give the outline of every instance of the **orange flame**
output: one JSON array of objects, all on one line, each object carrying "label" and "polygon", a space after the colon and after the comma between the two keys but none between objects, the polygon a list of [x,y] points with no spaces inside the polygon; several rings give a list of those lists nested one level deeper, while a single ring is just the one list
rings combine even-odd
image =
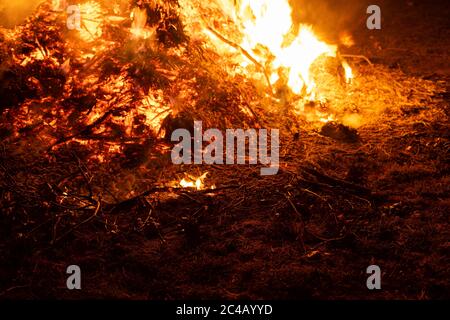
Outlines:
[{"label": "orange flame", "polygon": [[206,177],[208,174],[208,172],[205,172],[204,174],[197,178],[192,179],[191,177],[187,178],[183,178],[179,183],[180,186],[184,188],[194,188],[197,190],[202,190],[205,188],[204,183],[204,181]]},{"label": "orange flame", "polygon": [[103,33],[102,29],[103,17],[103,12],[101,7],[98,3],[93,1],[91,1],[84,3],[80,4],[81,21],[81,25],[80,34],[81,39],[87,42],[91,42],[101,37]]},{"label": "orange flame", "polygon": [[[262,65],[266,67],[270,82],[273,86],[279,79],[281,74],[285,74],[287,78],[287,84],[294,94],[298,95],[306,93],[306,97],[315,101],[316,91],[316,85],[310,73],[311,66],[319,57],[324,56],[337,57],[337,46],[328,44],[320,40],[314,33],[311,27],[303,24],[296,28],[292,18],[292,9],[288,0],[215,0],[214,2],[226,16],[234,22],[241,34],[240,46],[252,55]],[[190,7],[187,0],[181,0],[188,19],[195,19],[195,10],[192,5]],[[213,35],[206,27],[203,32],[208,35],[218,50],[227,50],[227,46],[216,43]],[[352,70],[347,63],[343,63],[348,83],[353,77]],[[243,56],[238,63],[244,68],[251,63]]]},{"label": "orange flame", "polygon": [[352,81],[354,77],[353,75],[353,71],[352,69],[346,61],[343,61],[342,64],[343,67],[345,72],[345,76],[347,84],[350,84]]},{"label": "orange flame", "polygon": [[132,11],[130,16],[132,20],[132,23],[131,32],[135,37],[140,38],[146,39],[150,37],[151,37],[154,32],[154,30],[149,29],[151,28],[146,27],[147,19],[147,14],[145,9],[142,9],[138,7],[135,7]]},{"label": "orange flame", "polygon": [[[293,22],[291,16],[292,10],[287,0],[276,1],[270,0],[251,1],[247,0],[242,2],[239,11],[238,18],[243,26],[244,38],[241,46],[246,49],[255,52],[258,46],[263,46],[269,49],[270,53],[274,56],[272,79],[276,78],[276,70],[283,68],[289,69],[288,84],[292,91],[297,94],[301,93],[305,86],[308,93],[312,93],[315,85],[310,76],[309,71],[311,66],[316,59],[322,55],[336,56],[337,47],[329,45],[317,39],[310,27],[302,25],[295,36],[292,31],[293,27]],[[288,36],[294,36],[290,43],[286,43]]]}]

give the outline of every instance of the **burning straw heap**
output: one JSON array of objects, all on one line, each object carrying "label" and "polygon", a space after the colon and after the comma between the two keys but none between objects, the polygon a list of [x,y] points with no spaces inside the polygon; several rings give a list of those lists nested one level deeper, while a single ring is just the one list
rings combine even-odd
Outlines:
[{"label": "burning straw heap", "polygon": [[[66,10],[60,11],[60,2],[46,2],[22,25],[12,30],[2,29],[0,50],[1,66],[0,106],[3,113],[1,131],[11,153],[33,163],[38,156],[54,162],[77,154],[83,162],[98,165],[106,178],[98,187],[109,201],[131,195],[150,183],[165,183],[158,171],[163,168],[167,175],[172,169],[167,152],[171,146],[166,143],[173,130],[179,128],[192,129],[193,120],[202,120],[205,127],[226,129],[268,126],[279,128],[287,139],[305,129],[314,130],[321,129],[321,133],[338,139],[356,142],[359,138],[355,129],[377,123],[385,116],[419,104],[438,91],[432,82],[407,78],[399,72],[374,65],[364,57],[349,56],[349,63],[341,52],[345,47],[328,44],[318,39],[311,26],[293,24],[288,1],[237,2],[222,0],[206,4],[200,1],[83,1],[78,4],[81,15],[80,30],[68,30]],[[113,171],[118,179],[108,181]],[[110,190],[106,195],[103,188]]]},{"label": "burning straw heap", "polygon": [[[316,242],[323,238],[326,243],[346,237],[340,231],[329,237],[322,236],[341,223],[340,211],[359,210],[372,213],[370,191],[361,178],[360,168],[347,169],[345,158],[378,159],[380,154],[388,157],[393,141],[385,139],[387,135],[403,135],[408,122],[437,119],[441,116],[421,105],[435,100],[440,90],[434,82],[407,77],[399,71],[372,64],[367,58],[342,54],[351,47],[324,43],[318,38],[311,27],[293,23],[288,1],[204,1],[190,0],[100,1],[77,1],[81,14],[80,30],[68,30],[67,14],[49,1],[42,4],[23,24],[13,29],[0,29],[0,134],[2,138],[1,175],[2,209],[12,227],[3,234],[18,235],[26,242],[40,236],[32,230],[42,230],[40,240],[55,244],[92,222],[95,231],[117,234],[122,230],[136,230],[162,239],[179,228],[185,230],[193,242],[197,241],[197,223],[204,212],[221,215],[225,209],[243,208],[243,194],[252,193],[250,203],[257,208],[264,199],[264,207],[276,212],[296,210],[300,202],[306,211],[318,204],[315,219],[320,222],[309,231],[314,245],[309,246],[305,232],[305,221],[297,216],[295,227],[285,232],[300,240],[304,255],[314,254]],[[193,120],[202,120],[205,128],[280,128],[282,136],[282,170],[279,176],[261,181],[251,170],[232,168],[173,167],[169,158],[171,132],[178,128],[192,129]],[[202,207],[193,215],[180,217],[173,213],[183,206],[185,213],[200,203]],[[136,214],[113,219],[108,215],[122,212]],[[22,215],[23,225],[12,224],[16,214]],[[180,191],[186,196],[181,204],[175,201]],[[201,198],[192,198],[188,190],[198,191]],[[156,220],[150,213],[161,209],[161,216]],[[276,224],[286,227],[283,215]],[[222,196],[213,201],[210,194]]]}]

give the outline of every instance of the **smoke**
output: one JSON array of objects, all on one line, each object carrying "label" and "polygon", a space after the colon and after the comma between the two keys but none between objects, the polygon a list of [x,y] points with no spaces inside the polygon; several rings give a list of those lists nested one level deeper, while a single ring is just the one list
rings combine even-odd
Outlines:
[{"label": "smoke", "polygon": [[44,0],[0,0],[0,26],[4,27],[11,28],[24,22],[27,17],[37,8],[40,3],[44,2]]},{"label": "smoke", "polygon": [[369,1],[367,0],[289,0],[293,10],[293,18],[296,23],[304,23],[312,25],[315,32],[319,35],[321,39],[332,43],[336,43],[339,37],[342,32],[347,32],[351,33],[358,28],[364,25],[366,17],[366,11]]}]

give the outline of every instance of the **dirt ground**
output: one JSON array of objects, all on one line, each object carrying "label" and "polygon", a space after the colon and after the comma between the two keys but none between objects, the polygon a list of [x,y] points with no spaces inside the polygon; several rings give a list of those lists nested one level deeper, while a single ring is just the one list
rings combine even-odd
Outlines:
[{"label": "dirt ground", "polygon": [[[372,62],[417,78],[429,80],[444,86],[446,90],[415,107],[384,117],[385,121],[358,129],[359,143],[350,143],[311,132],[282,135],[281,168],[278,176],[261,178],[258,169],[228,166],[207,168],[220,190],[174,194],[155,191],[123,202],[112,208],[104,208],[109,214],[86,218],[55,241],[56,218],[52,216],[28,229],[20,224],[26,212],[9,213],[7,205],[1,205],[0,230],[0,299],[83,299],[87,298],[158,299],[450,299],[449,248],[450,170],[449,163],[449,97],[450,7],[447,1],[380,1],[376,3],[382,8],[383,20],[382,31],[370,31],[365,28],[365,13],[348,29],[355,37],[356,47],[346,53],[366,55]],[[19,179],[25,161],[0,151],[2,179]],[[66,290],[66,267],[74,263],[82,268],[82,291]],[[374,263],[382,269],[382,290],[369,291],[366,286],[366,268]],[[18,235],[24,230],[41,234],[40,240]],[[6,183],[0,185],[3,199],[9,191]],[[34,202],[31,197],[23,202]]]}]

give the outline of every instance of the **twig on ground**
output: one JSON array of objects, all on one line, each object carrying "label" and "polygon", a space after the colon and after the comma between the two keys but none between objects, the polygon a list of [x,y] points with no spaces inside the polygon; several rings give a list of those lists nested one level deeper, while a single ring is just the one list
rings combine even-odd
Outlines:
[{"label": "twig on ground", "polygon": [[303,218],[301,214],[296,207],[292,201],[290,197],[290,193],[287,194],[289,195],[283,194],[292,208],[299,218],[301,223],[300,238],[302,249],[306,254],[306,249],[304,241],[304,235],[306,228],[305,229],[305,224]]},{"label": "twig on ground", "polygon": [[373,66],[373,63],[366,57],[362,55],[357,55],[347,54],[343,54],[345,55],[341,55],[341,57],[346,58],[352,58],[365,60],[370,66]]},{"label": "twig on ground", "polygon": [[101,207],[101,201],[99,200],[97,200],[97,206],[93,214],[88,218],[82,221],[60,236],[53,241],[52,244],[54,244],[58,242],[65,237],[81,226],[89,222],[96,217]]}]

